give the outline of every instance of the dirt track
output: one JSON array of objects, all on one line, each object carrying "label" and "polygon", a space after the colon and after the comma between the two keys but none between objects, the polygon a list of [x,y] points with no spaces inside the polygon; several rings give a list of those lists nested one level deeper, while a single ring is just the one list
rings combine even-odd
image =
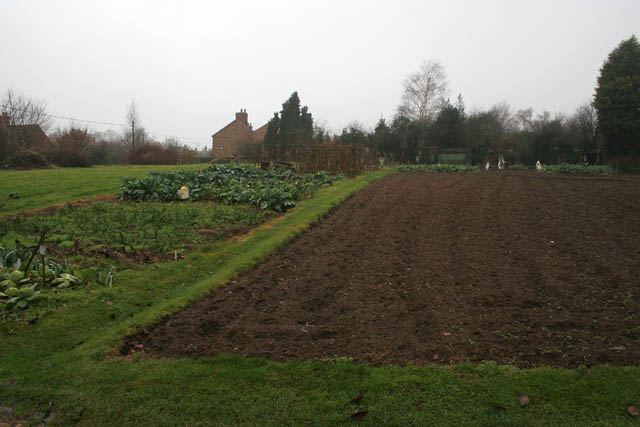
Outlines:
[{"label": "dirt track", "polygon": [[640,357],[640,180],[636,177],[565,177],[530,173],[489,173],[467,174],[396,174],[374,183],[347,201],[339,210],[262,265],[214,295],[162,323],[147,336],[132,339],[130,343],[143,343],[145,351],[159,357],[202,357],[226,352],[282,360],[344,357],[371,364],[442,363],[489,360],[521,366],[569,366],[598,364],[639,365]]}]

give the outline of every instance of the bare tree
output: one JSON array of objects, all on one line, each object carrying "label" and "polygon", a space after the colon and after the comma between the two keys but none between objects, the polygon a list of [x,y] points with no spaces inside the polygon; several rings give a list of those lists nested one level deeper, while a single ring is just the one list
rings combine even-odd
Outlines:
[{"label": "bare tree", "polygon": [[131,129],[125,132],[125,138],[130,142],[132,150],[137,146],[143,144],[145,139],[146,133],[143,127],[142,127],[139,110],[136,102],[133,99],[130,104],[127,106],[126,119],[130,128]]},{"label": "bare tree", "polygon": [[570,131],[576,140],[576,145],[585,153],[597,150],[601,144],[600,138],[597,127],[597,112],[592,103],[587,101],[576,108],[575,112],[568,121]]},{"label": "bare tree", "polygon": [[431,121],[446,99],[449,92],[448,82],[445,70],[441,63],[437,60],[431,59],[422,63],[418,71],[408,76],[404,83],[404,90],[401,104],[398,108],[398,112],[403,116],[423,122]]},{"label": "bare tree", "polygon": [[46,102],[27,97],[14,91],[10,88],[6,93],[0,105],[0,109],[2,113],[6,113],[9,117],[9,124],[12,126],[10,134],[10,142],[17,149],[26,149],[41,144],[45,138],[44,132],[47,132],[53,124],[53,118],[46,113]]},{"label": "bare tree", "polygon": [[519,110],[515,113],[515,118],[518,124],[518,129],[524,131],[528,131],[532,130],[533,126],[534,116],[534,111],[532,107],[527,108]]}]

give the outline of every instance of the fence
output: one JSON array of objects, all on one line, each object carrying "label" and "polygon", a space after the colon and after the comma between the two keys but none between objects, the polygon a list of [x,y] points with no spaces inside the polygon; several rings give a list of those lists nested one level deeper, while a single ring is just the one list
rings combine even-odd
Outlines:
[{"label": "fence", "polygon": [[379,157],[377,151],[367,147],[356,145],[324,144],[326,145],[315,145],[305,146],[299,155],[298,164],[299,172],[306,173],[314,173],[320,171],[326,171],[330,174],[344,174],[348,176],[355,176],[360,175],[367,171],[376,170],[379,168]]}]

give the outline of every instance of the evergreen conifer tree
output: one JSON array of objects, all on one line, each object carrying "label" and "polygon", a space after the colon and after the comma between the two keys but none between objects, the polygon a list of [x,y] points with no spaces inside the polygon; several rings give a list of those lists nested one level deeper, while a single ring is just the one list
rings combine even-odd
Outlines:
[{"label": "evergreen conifer tree", "polygon": [[595,94],[594,104],[598,117],[598,127],[606,143],[608,155],[617,157],[617,166],[620,168],[620,156],[631,156],[633,162],[630,166],[634,168],[640,153],[640,44],[634,35],[630,39],[622,41],[609,55],[601,70]]}]

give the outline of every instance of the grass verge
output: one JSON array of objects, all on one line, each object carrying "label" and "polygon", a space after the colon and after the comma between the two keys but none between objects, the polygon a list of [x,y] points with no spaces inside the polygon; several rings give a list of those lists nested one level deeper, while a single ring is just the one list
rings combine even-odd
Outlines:
[{"label": "grass verge", "polygon": [[[50,311],[26,330],[1,330],[0,335],[0,408],[12,407],[11,421],[20,418],[34,425],[45,418],[58,425],[336,425],[350,425],[359,417],[363,425],[562,425],[638,425],[626,412],[627,405],[640,401],[640,371],[636,368],[601,367],[566,370],[544,368],[525,370],[493,365],[441,367],[369,367],[341,359],[280,364],[261,359],[224,355],[213,358],[169,360],[111,357],[112,351],[127,333],[149,326],[216,289],[269,256],[356,191],[387,172],[335,184],[312,199],[301,202],[293,211],[261,226],[244,238],[233,242],[217,242],[175,263],[159,264],[147,270],[124,272],[114,287],[78,289],[62,304],[51,303]],[[527,394],[532,401],[524,408],[517,401],[521,394]],[[354,403],[350,399],[363,392],[365,397]]]},{"label": "grass verge", "polygon": [[210,164],[199,164],[197,165],[167,166],[148,165],[140,166],[98,166],[87,168],[57,168],[38,170],[14,171],[0,171],[0,206],[6,200],[9,194],[14,192],[19,194],[22,198],[7,203],[0,210],[0,215],[41,208],[70,201],[86,199],[98,196],[117,193],[124,177],[140,178],[152,171],[168,171],[186,169],[202,169]]}]

